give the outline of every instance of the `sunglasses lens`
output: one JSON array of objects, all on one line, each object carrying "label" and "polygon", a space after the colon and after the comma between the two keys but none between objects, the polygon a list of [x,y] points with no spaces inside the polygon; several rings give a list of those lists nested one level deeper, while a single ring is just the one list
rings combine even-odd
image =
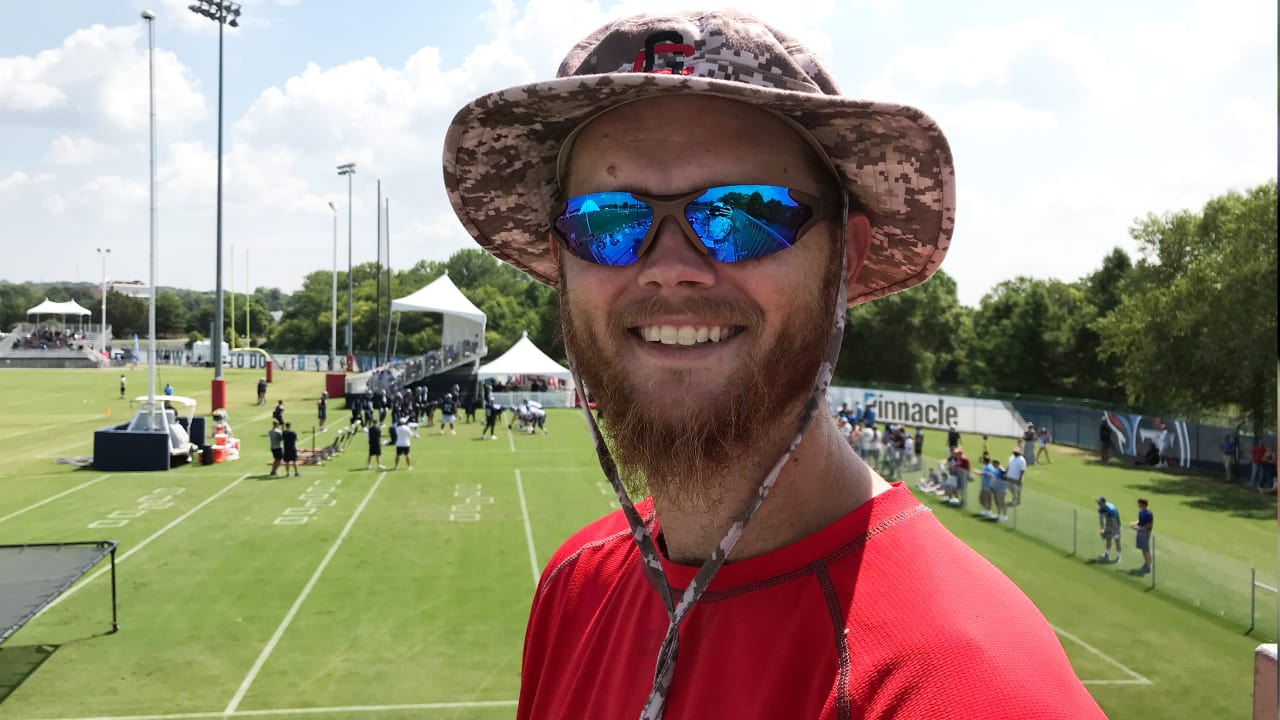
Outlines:
[{"label": "sunglasses lens", "polygon": [[564,213],[555,220],[555,226],[570,251],[580,259],[597,264],[611,266],[627,266],[636,262],[638,250],[653,220],[653,209],[627,192],[601,192],[571,198]]},{"label": "sunglasses lens", "polygon": [[793,199],[787,188],[767,185],[736,185],[711,188],[688,204],[685,209],[686,218],[713,259],[725,263],[761,258],[789,247],[796,241],[799,230],[813,217],[813,209]]}]

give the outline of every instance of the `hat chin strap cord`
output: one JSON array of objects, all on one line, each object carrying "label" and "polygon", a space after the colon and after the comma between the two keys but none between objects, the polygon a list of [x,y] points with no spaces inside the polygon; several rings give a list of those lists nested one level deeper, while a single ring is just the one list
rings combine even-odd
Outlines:
[{"label": "hat chin strap cord", "polygon": [[827,354],[816,375],[813,388],[790,444],[762,481],[756,493],[700,568],[676,603],[651,532],[639,514],[621,482],[616,466],[589,406],[586,390],[577,369],[578,365],[570,358],[574,381],[583,394],[582,409],[591,432],[599,462],[617,497],[641,556],[641,566],[649,582],[660,596],[670,622],[657,658],[652,687],[640,715],[640,720],[662,720],[678,656],[680,625],[703,594],[742,536],[745,527],[768,495],[781,471],[800,443],[819,407],[825,402],[842,342],[847,304],[841,301],[847,297],[847,266],[846,237],[848,198],[844,195],[841,231],[837,245],[841,269],[837,292],[833,329],[828,339]]}]

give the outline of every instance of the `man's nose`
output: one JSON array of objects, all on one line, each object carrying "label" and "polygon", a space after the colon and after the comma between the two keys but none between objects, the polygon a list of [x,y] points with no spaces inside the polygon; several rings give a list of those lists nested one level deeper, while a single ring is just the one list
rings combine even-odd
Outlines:
[{"label": "man's nose", "polygon": [[715,261],[698,248],[699,240],[695,237],[690,237],[685,229],[675,218],[668,216],[661,219],[650,246],[640,259],[641,269],[638,280],[643,285],[669,288],[684,287],[709,287],[715,284],[716,276]]}]

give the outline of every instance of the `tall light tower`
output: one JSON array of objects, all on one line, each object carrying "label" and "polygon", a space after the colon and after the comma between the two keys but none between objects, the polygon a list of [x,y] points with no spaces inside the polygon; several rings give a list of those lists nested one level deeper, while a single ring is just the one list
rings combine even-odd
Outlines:
[{"label": "tall light tower", "polygon": [[106,259],[112,250],[109,248],[96,248],[102,260],[102,288],[100,342],[104,351],[108,340],[106,333],[107,321],[107,315],[106,306],[108,289],[107,288]]},{"label": "tall light tower", "polygon": [[329,372],[334,372],[336,368],[336,307],[337,279],[337,207],[332,201],[328,203],[333,215],[333,226],[332,259],[333,264],[332,277],[331,318],[331,344],[329,356]]},{"label": "tall light tower", "polygon": [[195,4],[188,6],[191,11],[217,22],[219,27],[218,64],[218,108],[216,242],[215,332],[218,336],[210,339],[214,369],[211,391],[212,408],[217,409],[225,407],[225,383],[223,376],[221,345],[223,341],[224,327],[222,269],[222,217],[223,195],[222,186],[223,166],[223,26],[239,27],[237,18],[242,14],[240,4],[226,0],[196,0]]},{"label": "tall light tower", "polygon": [[339,176],[348,176],[348,313],[346,333],[346,344],[347,370],[351,371],[354,365],[353,344],[353,286],[352,263],[352,177],[355,173],[355,163],[347,163],[337,166]]},{"label": "tall light tower", "polygon": [[148,404],[152,412],[152,425],[154,429],[154,419],[156,380],[156,258],[157,250],[156,217],[156,114],[155,104],[154,25],[155,14],[149,10],[144,10],[141,15],[148,27],[149,87],[149,183],[150,191],[149,230],[150,242],[149,279],[150,297],[149,308],[148,389]]}]

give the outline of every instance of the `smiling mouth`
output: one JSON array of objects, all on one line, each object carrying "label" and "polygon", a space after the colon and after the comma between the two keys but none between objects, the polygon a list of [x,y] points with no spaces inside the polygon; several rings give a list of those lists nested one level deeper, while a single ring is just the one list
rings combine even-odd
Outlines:
[{"label": "smiling mouth", "polygon": [[648,342],[669,345],[677,345],[688,346],[725,341],[743,332],[745,327],[736,325],[678,325],[643,325],[629,328],[629,332]]}]

